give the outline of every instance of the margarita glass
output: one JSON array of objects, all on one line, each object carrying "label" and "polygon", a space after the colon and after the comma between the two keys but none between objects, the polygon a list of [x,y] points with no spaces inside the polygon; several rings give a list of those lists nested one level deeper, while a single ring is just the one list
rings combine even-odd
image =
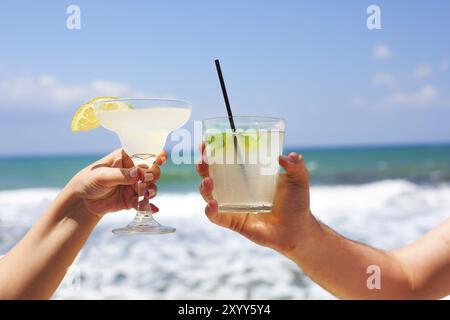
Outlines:
[{"label": "margarita glass", "polygon": [[[93,107],[97,118],[103,127],[114,132],[118,135],[123,149],[132,160],[135,166],[143,166],[151,167],[155,161],[157,156],[163,149],[167,138],[170,132],[183,126],[188,120],[191,114],[191,105],[187,102],[179,100],[159,99],[117,99],[115,100],[105,100],[96,102]],[[160,225],[153,217],[148,197],[144,196],[144,190],[140,187],[144,184],[142,180],[138,184],[138,206],[134,220],[125,227],[112,230],[116,234],[162,234],[175,232],[176,228]],[[115,104],[113,109],[108,107]]]}]

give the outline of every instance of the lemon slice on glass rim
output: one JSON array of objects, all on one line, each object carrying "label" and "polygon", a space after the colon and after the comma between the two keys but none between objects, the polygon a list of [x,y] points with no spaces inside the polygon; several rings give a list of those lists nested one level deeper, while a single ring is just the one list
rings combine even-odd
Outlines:
[{"label": "lemon slice on glass rim", "polygon": [[[82,131],[86,131],[91,130],[97,128],[100,124],[95,114],[93,106],[97,101],[116,100],[120,98],[115,97],[101,96],[93,99],[79,107],[74,116],[71,123],[71,128],[73,132]],[[134,108],[130,105],[123,102],[108,102],[102,105],[102,110],[108,111],[125,110],[130,110]]]}]

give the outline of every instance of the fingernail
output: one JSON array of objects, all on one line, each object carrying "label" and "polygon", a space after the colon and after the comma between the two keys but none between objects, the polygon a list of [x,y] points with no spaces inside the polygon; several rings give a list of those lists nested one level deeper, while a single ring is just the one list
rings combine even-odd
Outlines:
[{"label": "fingernail", "polygon": [[152,181],[154,179],[154,175],[151,173],[145,173],[144,176],[144,180],[147,182]]},{"label": "fingernail", "polygon": [[132,167],[134,168],[131,168],[129,172],[131,177],[137,177],[138,173],[138,169],[136,167]]},{"label": "fingernail", "polygon": [[293,153],[288,156],[291,162],[296,163],[297,163],[299,158],[298,155],[299,154]]},{"label": "fingernail", "polygon": [[209,200],[207,206],[209,210],[212,210],[212,207],[215,205],[214,200],[210,200],[210,202]]},{"label": "fingernail", "polygon": [[209,183],[207,178],[204,178],[202,181],[202,189],[203,189],[207,188],[207,184]]},{"label": "fingernail", "polygon": [[146,191],[146,196],[149,197],[153,197],[156,193],[154,189],[150,189]]},{"label": "fingernail", "polygon": [[292,158],[288,156],[282,156],[282,157],[284,160],[289,162],[292,163],[294,162]]}]

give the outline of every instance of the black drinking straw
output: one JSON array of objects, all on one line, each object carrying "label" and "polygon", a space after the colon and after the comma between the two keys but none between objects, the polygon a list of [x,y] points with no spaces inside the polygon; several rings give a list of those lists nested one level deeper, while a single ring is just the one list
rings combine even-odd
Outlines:
[{"label": "black drinking straw", "polygon": [[[224,98],[225,103],[231,128],[233,132],[236,132],[236,130],[232,113],[225,84],[222,73],[220,63],[218,59],[216,59],[215,62],[216,67],[221,87]],[[236,146],[236,140],[235,142],[235,148]]]},{"label": "black drinking straw", "polygon": [[236,134],[236,129],[231,109],[223,76],[221,69],[219,60],[216,58],[215,63],[216,67],[221,86],[222,91],[226,107],[231,128],[233,132],[233,140],[235,155],[237,156],[240,168],[244,177],[244,180],[250,193],[250,195],[253,199],[253,194],[249,185],[249,182],[245,168],[243,163],[240,162],[241,156],[238,147],[238,142]]},{"label": "black drinking straw", "polygon": [[[220,83],[228,115],[228,117],[233,134],[233,143],[236,155],[239,157],[238,161],[240,160],[240,156],[238,152],[238,143],[236,134],[236,130],[230,104],[229,101],[227,92],[221,69],[220,63],[218,59],[215,59],[215,63]],[[241,168],[243,168],[243,164],[240,164]]]},{"label": "black drinking straw", "polygon": [[[231,111],[230,101],[228,99],[227,89],[225,86],[225,81],[223,80],[222,69],[220,68],[220,64],[219,59],[213,60],[216,64],[217,74],[219,77],[220,82],[220,86],[222,87],[223,98],[225,101],[225,105],[227,108],[228,117],[228,121],[230,121],[230,127],[234,134],[233,135],[233,139],[234,151],[237,157],[239,162],[241,158],[241,156],[239,152],[236,133],[236,127],[234,124],[233,114]],[[241,163],[239,163],[239,167],[240,166],[245,177],[247,178],[247,175],[245,171],[244,165]]]}]

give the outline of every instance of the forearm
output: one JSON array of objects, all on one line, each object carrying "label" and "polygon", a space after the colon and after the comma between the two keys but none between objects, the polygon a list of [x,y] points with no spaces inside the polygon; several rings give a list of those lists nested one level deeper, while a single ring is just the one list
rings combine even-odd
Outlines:
[{"label": "forearm", "polygon": [[30,230],[18,244],[0,260],[0,299],[49,299],[63,278],[68,268],[72,263],[82,246],[97,223],[99,218],[87,213],[82,204],[70,191],[70,187],[66,187],[58,196],[46,213]]},{"label": "forearm", "polygon": [[[414,293],[411,288],[410,280],[400,260],[393,254],[380,250],[346,239],[315,219],[311,214],[305,223],[305,230],[299,235],[298,244],[293,251],[283,253],[298,264],[311,279],[338,297],[346,299],[395,299],[414,298]],[[380,289],[367,284],[369,277],[374,276],[373,269],[367,270],[369,266],[373,266],[380,271]],[[368,282],[376,286],[376,282]]]}]

